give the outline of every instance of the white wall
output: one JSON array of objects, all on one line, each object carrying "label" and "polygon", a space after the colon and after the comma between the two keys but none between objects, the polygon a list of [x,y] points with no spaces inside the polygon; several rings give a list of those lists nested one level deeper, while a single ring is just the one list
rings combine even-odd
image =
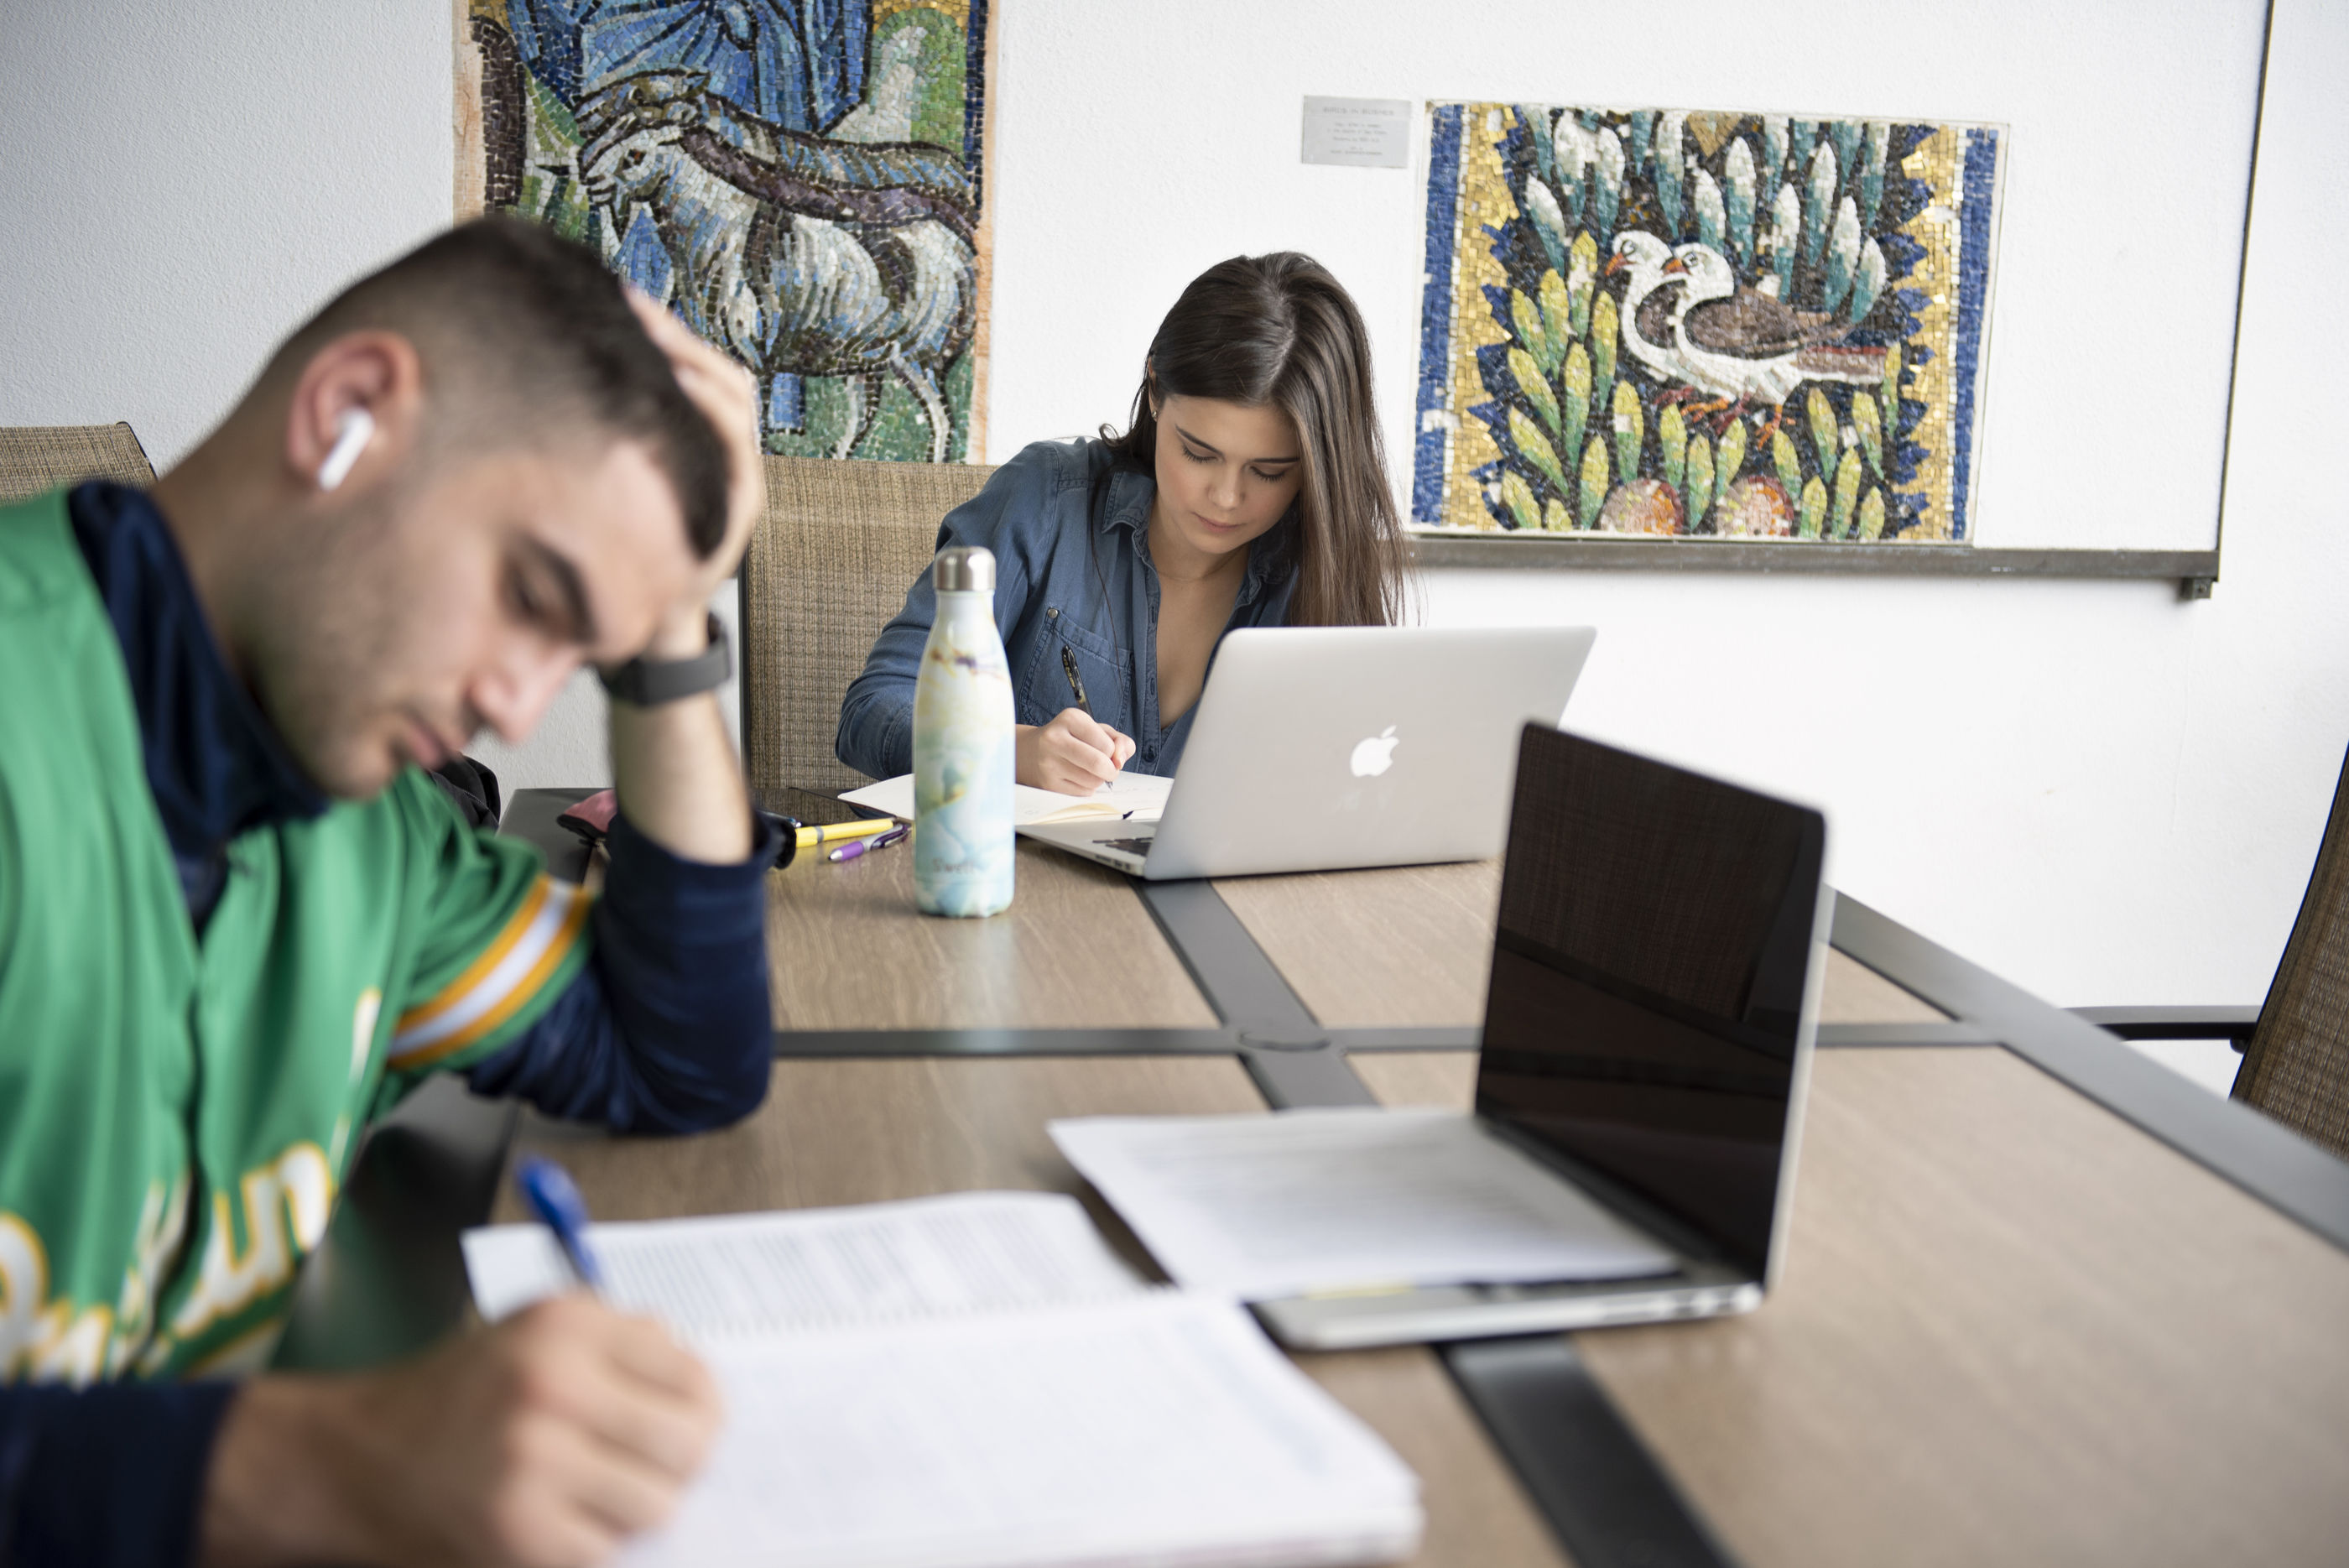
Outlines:
[{"label": "white wall", "polygon": [[447,223],[450,209],[450,44],[446,0],[332,6],[274,0],[186,6],[153,0],[0,0],[0,423],[131,422],[159,470],[189,449],[229,405],[279,338],[342,286]]},{"label": "white wall", "polygon": [[[2349,141],[2349,7],[2280,0],[2243,338],[2223,578],[2212,601],[2180,605],[2167,585],[1441,572],[1427,583],[1429,619],[1592,622],[1603,632],[1570,717],[1592,732],[1822,802],[1833,820],[1835,877],[1857,895],[2059,1002],[2254,1001],[2263,990],[2297,904],[2349,731],[2349,629],[2333,606],[2349,569],[2333,365],[2349,359],[2349,307],[2325,281],[2349,249],[2349,181],[2332,150]],[[133,421],[160,465],[193,442],[276,337],[336,286],[447,218],[449,16],[434,0],[360,10],[261,0],[189,10],[150,0],[0,1],[0,424]],[[1319,254],[1350,284],[1373,324],[1392,443],[1407,430],[1421,191],[1409,172],[1299,167],[1295,153],[1302,94],[1774,100],[1769,88],[1680,95],[1546,44],[1581,6],[1361,0],[1274,7],[1216,0],[1167,7],[1085,0],[1003,0],[991,454],[1122,416],[1146,337],[1183,281],[1217,256],[1289,244]],[[512,786],[603,777],[599,713],[584,691],[518,755],[489,748]],[[1753,12],[1775,27],[1834,27],[1847,7],[1819,1]],[[2000,501],[2007,511],[2095,507],[2087,477],[2073,488]],[[2136,7],[2112,0],[2081,23],[2127,36]],[[1625,72],[1654,73],[1661,57],[1632,52]],[[1918,110],[1967,115],[1956,94]],[[2175,406],[2151,389],[2148,419]]]}]

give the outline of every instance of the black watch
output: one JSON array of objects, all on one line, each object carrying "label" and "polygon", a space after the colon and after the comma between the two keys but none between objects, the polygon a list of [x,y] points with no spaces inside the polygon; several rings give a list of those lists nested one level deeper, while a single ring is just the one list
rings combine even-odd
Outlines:
[{"label": "black watch", "polygon": [[598,670],[599,679],[609,696],[640,707],[657,706],[718,688],[732,675],[730,647],[723,624],[713,612],[708,618],[709,648],[690,659],[656,662],[640,656],[611,670]]}]

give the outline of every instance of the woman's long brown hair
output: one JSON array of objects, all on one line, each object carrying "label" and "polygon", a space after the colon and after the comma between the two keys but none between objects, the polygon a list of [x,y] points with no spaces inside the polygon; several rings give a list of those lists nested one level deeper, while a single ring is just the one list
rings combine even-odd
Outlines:
[{"label": "woman's long brown hair", "polygon": [[1373,398],[1367,336],[1358,310],[1337,279],[1308,255],[1284,252],[1222,261],[1191,282],[1167,314],[1151,344],[1145,374],[1123,436],[1103,435],[1122,460],[1154,472],[1157,426],[1152,399],[1178,395],[1280,409],[1291,420],[1302,442],[1302,479],[1296,504],[1296,587],[1286,621],[1299,626],[1393,625],[1404,611],[1406,556],[1396,507],[1388,484]]}]

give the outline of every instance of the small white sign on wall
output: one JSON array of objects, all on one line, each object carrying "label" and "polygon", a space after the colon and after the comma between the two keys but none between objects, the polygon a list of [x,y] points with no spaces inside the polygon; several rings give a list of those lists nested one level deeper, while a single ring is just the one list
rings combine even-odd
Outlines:
[{"label": "small white sign on wall", "polygon": [[1301,161],[1306,163],[1361,167],[1409,168],[1413,105],[1408,99],[1366,99],[1307,96],[1303,100]]}]

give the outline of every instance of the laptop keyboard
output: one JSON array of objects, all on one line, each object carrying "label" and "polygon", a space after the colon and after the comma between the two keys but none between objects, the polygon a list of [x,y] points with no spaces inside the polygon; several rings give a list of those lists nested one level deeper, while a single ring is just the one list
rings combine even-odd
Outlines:
[{"label": "laptop keyboard", "polygon": [[1140,856],[1146,856],[1153,843],[1151,836],[1095,839],[1093,843],[1097,846]]}]

